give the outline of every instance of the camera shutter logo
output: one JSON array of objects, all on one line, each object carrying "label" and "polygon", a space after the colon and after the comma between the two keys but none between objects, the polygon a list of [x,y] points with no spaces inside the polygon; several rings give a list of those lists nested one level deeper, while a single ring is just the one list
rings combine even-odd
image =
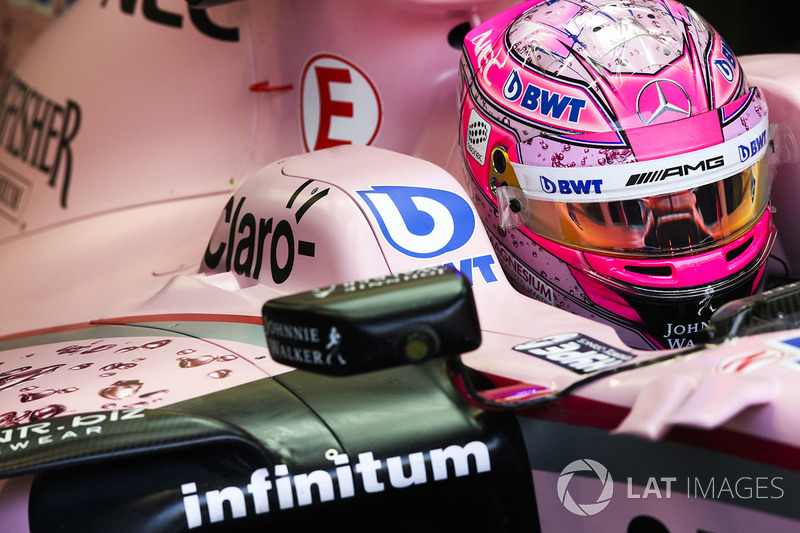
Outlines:
[{"label": "camera shutter logo", "polygon": [[467,128],[467,151],[480,165],[484,165],[485,161],[491,127],[489,123],[485,120],[473,109],[470,114],[469,122]]},{"label": "camera shutter logo", "polygon": [[[611,475],[604,466],[596,461],[589,459],[580,459],[571,463],[561,472],[557,484],[557,490],[559,499],[568,511],[581,516],[589,516],[597,514],[603,510],[609,504],[613,494],[613,481]],[[603,484],[601,492],[595,503],[576,503],[567,488],[575,472],[585,471],[593,472]]]}]

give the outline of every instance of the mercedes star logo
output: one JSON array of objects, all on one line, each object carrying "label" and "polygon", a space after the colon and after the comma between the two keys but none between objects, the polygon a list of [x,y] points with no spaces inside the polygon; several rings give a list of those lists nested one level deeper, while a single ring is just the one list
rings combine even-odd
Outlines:
[{"label": "mercedes star logo", "polygon": [[659,79],[650,82],[641,89],[637,98],[637,113],[643,124],[648,125],[655,123],[667,122],[690,116],[691,112],[691,103],[685,90],[677,83],[671,80]]}]

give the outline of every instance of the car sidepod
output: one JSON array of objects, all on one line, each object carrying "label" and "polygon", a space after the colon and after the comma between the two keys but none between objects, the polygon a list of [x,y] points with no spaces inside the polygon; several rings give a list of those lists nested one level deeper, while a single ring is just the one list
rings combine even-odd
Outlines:
[{"label": "car sidepod", "polygon": [[[14,427],[13,438],[32,437],[23,453],[7,453],[0,464],[5,472],[32,475],[29,499],[30,531],[247,531],[267,527],[290,531],[319,527],[346,528],[353,531],[414,529],[426,531],[491,529],[497,531],[516,529],[538,530],[532,481],[519,429],[513,415],[482,412],[467,404],[449,386],[443,364],[434,362],[425,365],[380,371],[361,376],[330,378],[298,370],[251,382],[155,410],[127,409],[90,413],[49,419],[51,436],[71,429],[85,434],[79,440],[39,443],[33,437],[44,435],[42,422]],[[86,435],[86,427],[103,428]]]}]

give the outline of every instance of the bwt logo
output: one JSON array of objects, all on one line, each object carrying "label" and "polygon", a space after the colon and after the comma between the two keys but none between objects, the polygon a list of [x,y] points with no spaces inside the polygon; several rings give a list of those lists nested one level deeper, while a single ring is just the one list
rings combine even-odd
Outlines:
[{"label": "bwt logo", "polygon": [[757,154],[766,144],[766,129],[754,140],[748,145],[739,145],[738,150],[739,148],[740,161],[745,162],[751,157]]},{"label": "bwt logo", "polygon": [[396,249],[406,255],[419,258],[431,258],[456,250],[466,244],[473,234],[476,222],[474,214],[468,202],[460,196],[450,191],[418,187],[402,186],[373,186],[371,190],[357,191],[373,213],[386,240]]},{"label": "bwt logo", "polygon": [[302,77],[300,106],[303,143],[307,152],[345,144],[371,145],[377,137],[382,121],[382,103],[376,87],[364,72],[346,59],[329,54],[320,54],[311,58],[306,64]]},{"label": "bwt logo", "polygon": [[735,72],[737,68],[737,62],[730,48],[725,41],[722,41],[721,52],[724,58],[725,59],[718,59],[713,62],[715,66],[727,82],[733,82],[735,78]]},{"label": "bwt logo", "polygon": [[586,100],[565,95],[528,83],[523,90],[523,85],[517,70],[513,70],[509,75],[503,87],[503,95],[505,99],[514,102],[519,101],[519,107],[529,111],[538,111],[541,115],[551,117],[559,121],[566,112],[567,120],[572,123],[579,122],[581,112],[587,104]]},{"label": "bwt logo", "polygon": [[575,194],[579,195],[584,194],[601,193],[601,186],[603,182],[601,179],[583,180],[558,180],[554,182],[541,174],[540,179],[541,190],[548,194],[554,194],[557,192],[563,194]]}]

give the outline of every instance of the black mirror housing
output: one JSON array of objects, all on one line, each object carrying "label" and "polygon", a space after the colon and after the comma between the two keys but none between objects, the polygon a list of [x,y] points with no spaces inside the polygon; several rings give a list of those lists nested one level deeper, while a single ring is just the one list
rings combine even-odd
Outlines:
[{"label": "black mirror housing", "polygon": [[331,375],[346,375],[406,364],[423,362],[433,358],[456,355],[478,348],[481,342],[481,333],[470,281],[453,267],[434,266],[382,277],[330,286],[266,301],[262,309],[267,342],[272,358],[278,362],[303,369]]}]

